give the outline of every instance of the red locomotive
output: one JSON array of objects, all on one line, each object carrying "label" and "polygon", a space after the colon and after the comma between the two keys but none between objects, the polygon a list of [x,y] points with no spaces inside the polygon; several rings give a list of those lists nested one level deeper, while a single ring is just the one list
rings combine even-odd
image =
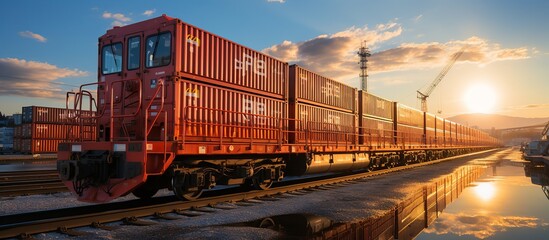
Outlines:
[{"label": "red locomotive", "polygon": [[[75,121],[89,121],[92,117],[97,123],[98,138],[94,141],[74,141],[59,144],[58,169],[60,176],[68,188],[77,194],[79,200],[91,202],[105,202],[130,193],[142,198],[152,197],[159,189],[170,188],[179,198],[192,200],[199,197],[203,190],[222,184],[252,185],[259,189],[266,189],[286,175],[299,175],[313,173],[385,167],[448,156],[471,150],[495,146],[498,142],[484,133],[355,89],[297,66],[293,66],[175,19],[164,16],[122,27],[115,27],[99,38],[99,65],[98,82],[82,85],[79,91],[67,93],[67,108],[76,110]],[[77,113],[89,110],[98,111],[93,117]]]}]

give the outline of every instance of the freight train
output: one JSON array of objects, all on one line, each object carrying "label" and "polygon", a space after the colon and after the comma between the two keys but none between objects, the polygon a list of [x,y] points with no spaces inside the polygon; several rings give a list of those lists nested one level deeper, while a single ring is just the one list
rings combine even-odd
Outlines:
[{"label": "freight train", "polygon": [[[96,121],[97,137],[94,141],[69,141],[59,144],[57,169],[63,182],[83,202],[105,202],[131,193],[140,198],[151,198],[159,189],[168,188],[179,198],[190,200],[198,198],[204,190],[220,185],[242,185],[265,190],[285,176],[329,172],[382,168],[439,158],[496,146],[499,142],[485,133],[356,89],[298,66],[289,64],[183,22],[179,19],[163,16],[121,27],[115,27],[99,38],[98,82],[82,85],[78,91],[67,93],[67,107],[75,112],[74,121]],[[84,116],[79,112],[96,111],[94,116]]]}]

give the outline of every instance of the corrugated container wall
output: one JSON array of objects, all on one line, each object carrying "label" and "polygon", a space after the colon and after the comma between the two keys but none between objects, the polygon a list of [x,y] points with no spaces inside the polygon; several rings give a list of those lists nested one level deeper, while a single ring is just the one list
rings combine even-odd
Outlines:
[{"label": "corrugated container wall", "polygon": [[[35,106],[28,106],[22,108],[22,123],[52,123],[56,124],[71,123],[71,117],[75,116],[75,111],[62,108],[58,108]],[[87,117],[95,115],[95,112],[86,111],[82,111],[82,116],[87,116]],[[95,124],[93,119],[86,119],[83,124],[90,125]]]},{"label": "corrugated container wall", "polygon": [[[68,139],[77,138],[80,131],[80,126],[76,125],[49,124],[41,124],[37,123],[32,125],[32,132],[31,136],[22,136],[24,137],[28,137],[40,139]],[[94,140],[96,135],[96,126],[83,126],[84,130],[83,129],[84,135],[84,140]]]},{"label": "corrugated container wall", "polygon": [[364,116],[368,116],[390,120],[394,120],[394,102],[390,101],[369,93],[361,90],[359,92],[359,106],[360,114]]},{"label": "corrugated container wall", "polygon": [[431,145],[436,143],[435,139],[436,135],[436,119],[435,115],[426,112],[424,113],[425,117],[425,138],[426,142],[424,143]]},{"label": "corrugated container wall", "polygon": [[180,109],[176,109],[181,127],[176,132],[180,140],[183,136],[187,140],[198,139],[202,141],[207,138],[217,142],[221,137],[226,141],[249,141],[250,138],[256,141],[275,141],[288,138],[279,135],[283,134],[280,130],[281,127],[287,127],[288,123],[282,122],[287,120],[287,105],[285,101],[251,94],[247,94],[242,92],[215,86],[187,81],[179,81],[176,89],[179,93],[181,103],[176,105],[183,107]]},{"label": "corrugated container wall", "polygon": [[436,135],[436,140],[438,144],[443,144],[444,142],[444,119],[440,117],[436,117],[435,121]]},{"label": "corrugated container wall", "polygon": [[288,80],[288,64],[262,53],[243,46],[188,24],[182,23],[182,29],[180,32],[183,34],[182,55],[180,70],[185,77],[201,81],[205,81],[216,84],[227,84],[246,88],[248,92],[252,92],[256,94],[266,94],[272,97],[276,97],[281,99],[286,97]]},{"label": "corrugated container wall", "polygon": [[22,143],[23,139],[19,138],[14,138],[13,150],[16,152],[21,152],[22,150]]},{"label": "corrugated container wall", "polygon": [[361,119],[361,133],[359,139],[361,144],[368,146],[375,146],[379,147],[384,146],[389,146],[394,143],[394,123],[391,121],[384,120],[362,116]]},{"label": "corrugated container wall", "polygon": [[416,127],[423,127],[424,122],[423,119],[423,112],[419,110],[409,107],[399,103],[397,103],[397,123]]},{"label": "corrugated container wall", "polygon": [[41,153],[56,153],[58,149],[58,145],[59,143],[64,141],[65,140],[47,139],[21,139],[21,152],[34,154]]},{"label": "corrugated container wall", "polygon": [[14,134],[14,138],[21,138],[22,136],[22,125],[18,125],[16,126],[15,127]]},{"label": "corrugated container wall", "polygon": [[289,97],[291,102],[305,103],[323,107],[331,108],[343,111],[356,112],[357,97],[357,93],[356,89],[335,80],[323,76],[296,65],[291,65],[289,69],[290,83],[289,87],[290,91]]},{"label": "corrugated container wall", "polygon": [[[313,142],[332,143],[355,143],[357,134],[356,130],[357,120],[355,115],[351,113],[323,108],[305,104],[297,104],[295,108],[289,111],[296,111],[295,113],[290,112],[290,117],[294,114],[297,120],[296,125],[296,131],[299,131],[295,140],[295,143]],[[289,129],[292,131],[295,129]]]}]

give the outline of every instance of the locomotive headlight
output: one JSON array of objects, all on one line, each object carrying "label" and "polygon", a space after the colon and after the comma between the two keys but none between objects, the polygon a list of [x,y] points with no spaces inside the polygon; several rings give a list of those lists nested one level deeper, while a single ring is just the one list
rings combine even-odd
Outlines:
[{"label": "locomotive headlight", "polygon": [[72,145],[71,147],[71,151],[74,152],[79,152],[83,151],[81,149],[81,145]]}]

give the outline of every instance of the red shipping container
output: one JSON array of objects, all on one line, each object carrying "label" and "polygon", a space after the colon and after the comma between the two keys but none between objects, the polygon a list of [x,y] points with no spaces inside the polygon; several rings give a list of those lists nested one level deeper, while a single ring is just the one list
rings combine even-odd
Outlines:
[{"label": "red shipping container", "polygon": [[452,132],[451,134],[452,128],[452,122],[446,119],[444,121],[444,142],[445,146],[451,146],[452,142],[451,140]]},{"label": "red shipping container", "polygon": [[459,145],[463,145],[464,143],[464,126],[460,124],[456,123],[456,138],[457,142]]},{"label": "red shipping container", "polygon": [[272,142],[288,138],[283,135],[282,127],[287,127],[286,121],[287,105],[285,101],[256,95],[247,94],[242,92],[214,86],[186,81],[179,81],[176,90],[181,99],[179,108],[175,111],[180,122],[176,132],[178,139],[183,138],[187,141],[218,141],[222,138],[225,141],[264,141]]},{"label": "red shipping container", "polygon": [[396,103],[397,107],[397,123],[400,124],[416,127],[422,128],[424,127],[423,112],[419,110],[409,107],[399,103]]},{"label": "red shipping container", "polygon": [[[57,108],[37,106],[28,106],[22,108],[22,123],[53,123],[55,124],[70,123],[74,122],[73,118],[76,116],[76,112],[73,110],[69,110],[65,108]],[[81,116],[86,117],[90,117],[95,115],[95,113],[90,111],[81,111]],[[94,124],[95,120],[91,119],[85,119],[83,124],[89,125]]]},{"label": "red shipping container", "polygon": [[342,111],[356,112],[357,98],[357,90],[340,82],[323,76],[296,65],[291,65],[289,69],[290,83],[289,90],[290,88],[289,97],[290,101],[330,108]]},{"label": "red shipping container", "polygon": [[391,121],[394,119],[394,102],[387,100],[367,92],[360,90],[358,94],[359,98],[359,114],[364,116],[380,118],[385,119]]},{"label": "red shipping container", "polygon": [[14,132],[14,138],[21,138],[22,136],[22,125],[17,125],[16,127],[15,125]]},{"label": "red shipping container", "polygon": [[[33,125],[33,134],[32,138],[43,139],[72,139],[77,137],[80,131],[81,126],[77,125],[53,124],[42,124],[38,123]],[[88,126],[84,125],[83,128],[84,136],[85,140],[91,140],[95,139],[96,131],[96,126]]]},{"label": "red shipping container", "polygon": [[14,138],[14,142],[13,149],[15,152],[20,152],[22,149],[22,139],[20,138]]},{"label": "red shipping container", "polygon": [[384,120],[362,116],[361,118],[360,137],[360,144],[365,146],[386,147],[391,147],[394,143],[394,123],[391,121]]},{"label": "red shipping container", "polygon": [[[79,125],[56,124],[40,123],[29,123],[25,124],[22,124],[22,131],[21,138],[46,139],[73,139],[79,136],[80,129]],[[96,126],[84,125],[83,140],[95,140],[97,135],[97,131]]]},{"label": "red shipping container", "polygon": [[291,104],[289,112],[291,119],[296,119],[295,125],[290,124],[290,132],[298,131],[297,132],[296,136],[291,138],[290,143],[329,143],[330,145],[335,144],[354,144],[358,135],[357,131],[357,120],[356,115],[351,113],[324,108],[314,106],[306,104],[302,104],[298,103],[297,105]]},{"label": "red shipping container", "polygon": [[59,143],[64,141],[65,140],[51,139],[22,139],[22,141],[21,152],[26,153],[34,154],[45,153],[56,153],[58,149],[58,145]]},{"label": "red shipping container", "polygon": [[407,147],[415,147],[424,145],[423,140],[423,128],[419,127],[417,127],[401,124],[397,124],[397,137],[396,142],[397,140],[397,145]]},{"label": "red shipping container", "polygon": [[436,145],[436,119],[435,115],[426,112],[424,113],[425,129],[425,143],[428,145]]},{"label": "red shipping container", "polygon": [[31,138],[32,136],[32,126],[34,126],[30,123],[25,123],[20,126],[22,126],[21,135],[22,138]]},{"label": "red shipping container", "polygon": [[437,144],[444,144],[444,119],[440,117],[436,117],[435,123],[436,133],[436,138]]},{"label": "red shipping container", "polygon": [[282,99],[286,97],[288,80],[288,64],[284,62],[211,33],[191,25],[182,22],[176,26],[183,28],[176,31],[182,34],[181,38],[182,42],[176,48],[181,50],[181,61],[175,61],[181,64],[176,70],[182,72],[182,76],[196,80],[205,81],[216,84],[229,84],[229,87],[244,87],[240,89],[257,94],[261,94]]}]

